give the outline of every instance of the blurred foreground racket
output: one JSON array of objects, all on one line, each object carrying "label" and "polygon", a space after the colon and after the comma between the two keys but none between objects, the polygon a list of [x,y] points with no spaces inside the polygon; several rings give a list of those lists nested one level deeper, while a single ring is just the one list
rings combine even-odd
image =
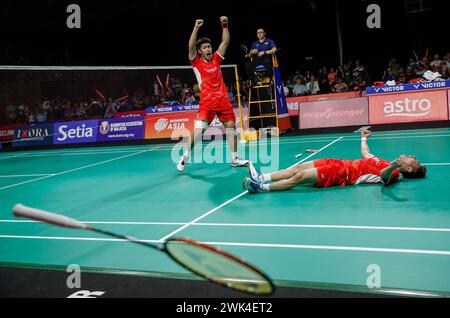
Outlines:
[{"label": "blurred foreground racket", "polygon": [[185,238],[172,238],[162,243],[162,245],[156,245],[141,241],[133,237],[117,234],[88,226],[74,219],[61,215],[17,204],[13,208],[13,214],[17,217],[23,217],[63,227],[87,230],[128,241],[163,252],[167,254],[171,259],[190,271],[208,280],[229,288],[247,293],[259,295],[270,295],[274,293],[275,287],[270,278],[258,269],[245,261],[215,247],[211,246]]}]

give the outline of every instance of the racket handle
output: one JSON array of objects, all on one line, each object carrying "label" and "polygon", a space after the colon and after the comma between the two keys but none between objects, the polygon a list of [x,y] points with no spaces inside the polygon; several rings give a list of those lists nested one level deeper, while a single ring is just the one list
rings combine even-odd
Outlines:
[{"label": "racket handle", "polygon": [[41,210],[25,206],[21,204],[16,204],[13,208],[13,213],[16,217],[20,217],[29,218],[37,221],[41,221],[47,223],[55,225],[69,228],[82,229],[88,229],[88,226],[74,219],[61,215]]}]

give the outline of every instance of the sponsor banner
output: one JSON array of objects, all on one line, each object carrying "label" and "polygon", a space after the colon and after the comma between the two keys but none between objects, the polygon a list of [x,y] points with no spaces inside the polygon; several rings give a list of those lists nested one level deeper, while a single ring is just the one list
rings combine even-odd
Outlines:
[{"label": "sponsor banner", "polygon": [[378,124],[397,123],[414,122],[427,121],[448,120],[447,91],[436,91],[432,92],[426,91],[422,92],[403,94],[394,94],[375,96],[369,96],[369,105],[370,113],[369,124]]},{"label": "sponsor banner", "polygon": [[338,99],[353,98],[358,97],[358,92],[346,92],[342,93],[335,93],[316,95],[311,95],[307,96],[308,102],[316,101],[321,100]]},{"label": "sponsor banner", "polygon": [[163,114],[153,115],[147,114],[145,132],[145,139],[157,139],[166,138],[171,139],[172,136],[176,137],[185,136],[189,135],[194,129],[194,122],[197,116],[197,112],[191,111],[183,112],[178,112],[171,114]]},{"label": "sponsor banner", "polygon": [[115,114],[115,118],[125,118],[134,117],[145,116],[146,114],[146,110],[137,110],[135,111],[118,112]]},{"label": "sponsor banner", "polygon": [[368,98],[362,97],[363,98],[340,99],[300,103],[299,129],[302,129],[345,126],[362,125],[368,125]]},{"label": "sponsor banner", "polygon": [[448,91],[447,92],[448,97],[447,95],[448,104],[448,109],[449,121],[450,119],[450,90]]},{"label": "sponsor banner", "polygon": [[[286,115],[288,114],[288,110],[286,98],[284,92],[283,84],[280,71],[278,66],[274,65],[274,71],[275,83],[277,92],[276,97],[277,95],[277,111],[279,118],[284,116],[282,115]],[[279,130],[283,131],[292,128],[291,123],[290,121],[284,121],[280,122],[281,121],[278,122]]]},{"label": "sponsor banner", "polygon": [[381,94],[398,93],[416,91],[425,90],[446,89],[450,89],[450,80],[445,81],[427,82],[421,83],[409,84],[389,86],[376,87],[372,87],[366,88],[366,95]]},{"label": "sponsor banner", "polygon": [[13,147],[33,146],[44,145],[49,145],[53,143],[54,125],[53,123],[51,124],[38,124],[26,126],[20,126],[15,128],[14,133]]},{"label": "sponsor banner", "polygon": [[199,110],[199,104],[194,104],[190,105],[180,105],[170,106],[171,105],[164,106],[147,107],[146,112],[148,114],[158,114],[162,113],[179,112],[195,110]]},{"label": "sponsor banner", "polygon": [[54,128],[53,144],[57,144],[84,143],[95,142],[97,139],[98,124],[98,120],[88,120],[86,121],[69,122],[55,123]]},{"label": "sponsor banner", "polygon": [[12,141],[13,139],[15,128],[19,126],[22,126],[27,125],[22,123],[23,124],[12,124],[4,125],[0,126],[0,142],[3,142]]},{"label": "sponsor banner", "polygon": [[135,140],[144,139],[145,117],[140,117],[138,118],[126,118],[103,120],[98,120],[97,142],[112,141]]},{"label": "sponsor banner", "polygon": [[289,114],[289,116],[298,116],[299,114],[299,107],[300,103],[309,101],[308,100],[308,96],[301,96],[297,97],[294,97],[286,98],[287,105]]}]

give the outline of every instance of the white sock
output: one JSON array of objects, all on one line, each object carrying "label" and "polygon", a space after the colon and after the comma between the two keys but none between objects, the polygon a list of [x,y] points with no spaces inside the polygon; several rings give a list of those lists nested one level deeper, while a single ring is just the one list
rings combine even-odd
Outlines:
[{"label": "white sock", "polygon": [[190,156],[190,150],[186,149],[185,150],[183,155],[185,158],[189,158]]},{"label": "white sock", "polygon": [[270,185],[268,184],[261,184],[260,186],[261,190],[269,192],[270,190]]},{"label": "white sock", "polygon": [[236,152],[231,152],[232,160],[234,160],[238,158],[238,153]]},{"label": "white sock", "polygon": [[270,182],[272,181],[271,174],[263,174],[262,177],[263,180],[260,181],[266,182]]}]

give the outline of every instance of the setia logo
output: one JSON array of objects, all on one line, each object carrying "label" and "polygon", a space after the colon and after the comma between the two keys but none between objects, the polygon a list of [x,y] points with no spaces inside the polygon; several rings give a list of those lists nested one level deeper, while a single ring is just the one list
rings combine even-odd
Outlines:
[{"label": "setia logo", "polygon": [[410,100],[408,97],[403,100],[399,100],[394,102],[390,101],[386,101],[384,104],[384,117],[420,117],[428,115],[431,112],[432,104],[430,100],[425,98],[423,99],[414,99]]},{"label": "setia logo", "polygon": [[61,125],[58,129],[58,130],[60,137],[57,138],[58,141],[66,141],[67,139],[86,138],[93,138],[93,128],[89,127],[86,128],[86,127],[85,123],[80,126],[82,127],[78,126],[76,128],[68,129],[68,125]]},{"label": "setia logo", "polygon": [[100,123],[99,129],[100,133],[104,135],[108,134],[109,130],[110,130],[109,123],[108,121],[104,121]]},{"label": "setia logo", "polygon": [[32,139],[30,138],[37,139],[44,138],[49,136],[49,133],[47,128],[33,128],[31,129],[21,129],[17,131],[17,134],[16,138],[19,139]]}]

